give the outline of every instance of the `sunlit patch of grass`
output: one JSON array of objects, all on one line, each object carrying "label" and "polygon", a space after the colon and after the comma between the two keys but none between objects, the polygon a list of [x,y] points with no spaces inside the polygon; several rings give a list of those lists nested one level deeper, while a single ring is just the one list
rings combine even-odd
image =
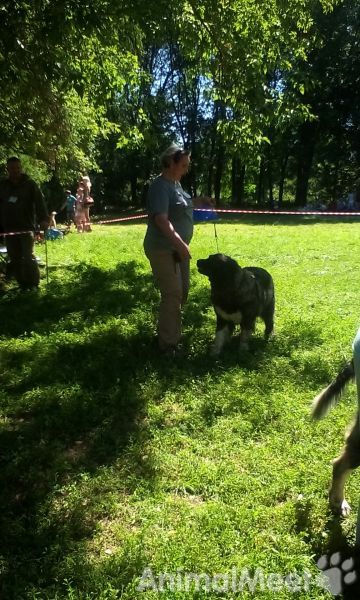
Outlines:
[{"label": "sunlit patch of grass", "polygon": [[[316,426],[309,420],[310,401],[351,355],[351,341],[358,326],[359,255],[354,242],[359,224],[298,219],[273,222],[269,219],[216,224],[220,251],[235,257],[242,266],[255,265],[268,269],[274,277],[276,292],[276,336],[265,345],[262,324],[258,325],[249,353],[239,354],[236,335],[219,360],[212,360],[207,352],[216,328],[207,279],[196,272],[196,259],[217,252],[213,225],[197,225],[192,246],[192,289],[184,314],[184,357],[172,363],[159,357],[153,338],[158,297],[142,247],[144,225],[95,226],[92,235],[69,234],[63,241],[48,243],[49,284],[44,275],[39,295],[21,295],[13,289],[0,298],[0,436],[1,458],[0,480],[2,545],[0,554],[1,598],[103,600],[138,597],[137,586],[145,566],[157,573],[230,573],[232,568],[285,575],[308,570],[316,576],[315,558],[353,542],[355,514],[343,523],[343,540],[330,521],[326,495],[333,457],[340,452],[344,429],[355,408],[355,389],[351,385],[340,406]],[[348,499],[356,507],[360,488],[355,476],[348,485]],[[328,598],[328,593],[316,587],[298,593],[299,598]],[[163,598],[186,598],[190,594],[164,590]],[[219,594],[191,591],[195,598],[218,598]],[[149,590],[139,596],[158,599],[158,592]],[[289,595],[283,588],[275,597],[288,599]],[[273,593],[265,588],[260,597],[273,598]],[[45,259],[45,247],[39,246],[36,253]],[[242,598],[255,597],[246,589]]]}]

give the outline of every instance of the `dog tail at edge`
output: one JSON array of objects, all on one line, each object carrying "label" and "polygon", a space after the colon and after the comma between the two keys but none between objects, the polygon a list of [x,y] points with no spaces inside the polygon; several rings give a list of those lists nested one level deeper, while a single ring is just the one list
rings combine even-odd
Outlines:
[{"label": "dog tail at edge", "polygon": [[347,383],[354,378],[354,364],[352,359],[343,367],[334,380],[315,397],[312,406],[311,416],[313,420],[319,420],[326,416],[327,413],[337,404],[341,397]]}]

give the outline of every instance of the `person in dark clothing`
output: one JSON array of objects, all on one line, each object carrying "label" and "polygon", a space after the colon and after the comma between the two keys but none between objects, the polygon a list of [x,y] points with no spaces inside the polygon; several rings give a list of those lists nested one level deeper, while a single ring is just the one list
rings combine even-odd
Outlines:
[{"label": "person in dark clothing", "polygon": [[61,208],[61,210],[66,207],[66,224],[70,227],[73,222],[76,226],[75,219],[76,196],[72,195],[71,190],[66,190],[66,199]]},{"label": "person in dark clothing", "polygon": [[23,172],[20,159],[16,157],[10,157],[7,162],[8,177],[0,181],[0,226],[4,234],[9,262],[8,276],[14,276],[22,289],[38,288],[40,278],[39,268],[33,252],[34,248],[34,232],[39,224],[42,229],[47,229],[49,222],[49,217],[46,205],[41,191],[36,183]]}]

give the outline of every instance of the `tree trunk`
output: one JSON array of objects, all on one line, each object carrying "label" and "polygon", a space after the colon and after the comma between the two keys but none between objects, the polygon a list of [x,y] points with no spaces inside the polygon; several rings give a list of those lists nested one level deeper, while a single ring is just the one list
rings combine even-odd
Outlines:
[{"label": "tree trunk", "polygon": [[308,192],[309,182],[312,166],[317,130],[316,124],[312,123],[305,123],[300,127],[299,138],[299,147],[297,155],[297,178],[296,185],[295,206],[306,206]]},{"label": "tree trunk", "polygon": [[274,208],[274,204],[273,183],[273,169],[272,150],[272,146],[268,145],[266,149],[266,158],[265,165],[267,180],[269,196],[269,208],[272,209]]},{"label": "tree trunk", "polygon": [[241,206],[243,202],[244,198],[244,192],[245,178],[246,168],[244,164],[238,156],[234,156],[232,160],[232,204],[235,206]]},{"label": "tree trunk", "polygon": [[196,148],[195,137],[191,136],[191,140],[192,140],[190,145],[191,153],[192,165],[191,169],[189,173],[189,179],[191,191],[192,196],[195,197],[197,196],[197,166],[196,168],[197,162],[197,153]]},{"label": "tree trunk", "polygon": [[256,203],[259,204],[263,204],[264,200],[265,182],[265,168],[264,159],[262,156],[261,160],[256,189]]},{"label": "tree trunk", "polygon": [[207,183],[206,190],[206,194],[211,197],[213,193],[213,183],[214,171],[215,153],[216,129],[216,125],[214,122],[211,135],[210,150],[208,164]]},{"label": "tree trunk", "polygon": [[[218,154],[217,147],[218,137],[217,128],[218,122],[221,116],[221,106],[218,100],[214,105],[211,133],[210,140],[210,147],[209,162],[207,184],[207,188],[206,192],[208,196],[212,196],[215,187],[216,169],[218,161]],[[214,191],[214,196],[216,197],[216,191]]]},{"label": "tree trunk", "polygon": [[220,142],[216,155],[215,169],[214,178],[214,195],[216,199],[219,199],[221,195],[221,188],[222,178],[224,167],[224,146],[222,142]]},{"label": "tree trunk", "polygon": [[282,157],[281,164],[280,177],[279,186],[279,190],[278,207],[281,208],[283,204],[283,198],[285,179],[287,165],[289,156],[288,152],[286,152],[285,156]]},{"label": "tree trunk", "polygon": [[[214,170],[214,195],[216,199],[219,199],[221,195],[221,186],[225,160],[225,146],[223,142],[222,136],[217,130],[216,135],[216,148],[217,146],[216,152]],[[223,102],[218,102],[216,108],[216,123],[221,119],[225,120],[225,108]]]},{"label": "tree trunk", "polygon": [[272,210],[274,208],[274,204],[273,185],[273,178],[272,167],[272,163],[269,163],[268,168],[268,179],[269,199],[269,206]]},{"label": "tree trunk", "polygon": [[130,181],[131,195],[132,205],[135,206],[140,203],[139,199],[137,197],[137,178],[136,174],[132,170],[130,177]]}]

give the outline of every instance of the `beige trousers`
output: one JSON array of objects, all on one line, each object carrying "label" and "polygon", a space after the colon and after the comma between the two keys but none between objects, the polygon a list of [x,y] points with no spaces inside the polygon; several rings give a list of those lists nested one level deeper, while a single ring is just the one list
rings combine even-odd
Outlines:
[{"label": "beige trousers", "polygon": [[160,349],[164,350],[170,347],[175,346],[179,343],[181,335],[181,308],[186,301],[188,295],[189,287],[190,261],[188,260],[177,262],[174,257],[174,253],[170,250],[161,250],[155,251],[145,252],[150,263],[156,284],[160,291],[161,298],[159,309],[157,329],[159,344]]}]

